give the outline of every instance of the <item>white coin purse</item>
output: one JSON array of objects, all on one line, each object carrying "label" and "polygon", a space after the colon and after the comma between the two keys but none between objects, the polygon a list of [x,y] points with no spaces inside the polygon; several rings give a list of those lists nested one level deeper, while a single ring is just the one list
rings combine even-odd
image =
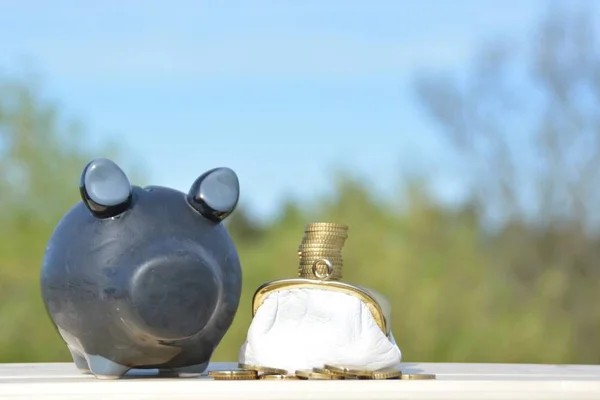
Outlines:
[{"label": "white coin purse", "polygon": [[292,373],[298,370],[321,368],[326,364],[374,370],[400,366],[401,352],[391,331],[391,308],[386,298],[373,290],[339,281],[341,277],[341,264],[337,270],[322,251],[314,260],[310,269],[300,267],[300,277],[269,282],[258,288],[253,299],[253,318],[245,341],[239,350],[238,363],[243,364],[282,369]]}]

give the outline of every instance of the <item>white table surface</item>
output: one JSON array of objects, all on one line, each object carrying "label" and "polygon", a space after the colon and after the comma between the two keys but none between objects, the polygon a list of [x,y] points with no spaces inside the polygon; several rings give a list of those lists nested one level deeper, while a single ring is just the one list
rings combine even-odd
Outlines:
[{"label": "white table surface", "polygon": [[[71,363],[40,363],[36,364],[0,364],[0,399],[126,399],[130,400],[143,399],[177,400],[182,399],[340,399],[408,399],[412,400],[431,399],[569,399],[600,399],[600,366],[592,365],[481,364],[431,363],[404,363],[401,369],[406,373],[433,373],[437,375],[437,380],[416,381],[396,380],[379,381],[363,380],[329,381],[215,381],[207,376],[178,378],[152,376],[156,371],[133,370],[121,380],[98,380],[90,375],[81,374]],[[236,363],[212,363],[209,369],[229,369],[238,367]]]}]

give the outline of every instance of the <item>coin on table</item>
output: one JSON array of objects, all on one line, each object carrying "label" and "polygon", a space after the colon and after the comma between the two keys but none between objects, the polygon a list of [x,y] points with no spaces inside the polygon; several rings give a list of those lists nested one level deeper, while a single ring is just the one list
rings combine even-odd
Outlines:
[{"label": "coin on table", "polygon": [[301,379],[294,375],[276,374],[263,374],[265,375],[261,375],[259,379],[262,380],[297,380]]},{"label": "coin on table", "polygon": [[434,374],[406,374],[402,373],[401,375],[401,379],[404,380],[427,380],[436,379],[436,375]]},{"label": "coin on table", "polygon": [[240,363],[239,362],[238,367],[244,370],[247,370],[260,372],[266,374],[282,375],[286,375],[287,374],[287,370],[275,368],[253,365]]},{"label": "coin on table", "polygon": [[385,368],[387,369],[382,369],[374,371],[373,371],[372,375],[372,379],[378,380],[395,379],[400,379],[402,375],[401,371],[397,369],[393,368]]},{"label": "coin on table", "polygon": [[367,369],[359,368],[348,366],[327,364],[323,367],[326,369],[336,373],[341,374],[347,377],[352,377],[371,378],[373,375],[373,371]]},{"label": "coin on table", "polygon": [[313,368],[313,372],[319,373],[321,374],[338,375],[343,377],[343,374],[337,373],[332,371],[325,368]]},{"label": "coin on table", "polygon": [[253,370],[234,370],[220,371],[216,370],[209,372],[209,376],[216,380],[254,380],[258,379],[258,372]]},{"label": "coin on table", "polygon": [[299,378],[303,379],[322,380],[335,380],[344,379],[344,377],[340,375],[336,375],[316,372],[309,370],[296,370],[295,375]]}]

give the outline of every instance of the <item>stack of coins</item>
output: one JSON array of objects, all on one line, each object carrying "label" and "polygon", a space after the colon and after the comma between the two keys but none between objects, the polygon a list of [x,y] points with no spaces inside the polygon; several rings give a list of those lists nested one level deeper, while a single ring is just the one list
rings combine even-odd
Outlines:
[{"label": "stack of coins", "polygon": [[264,380],[298,380],[299,378],[294,375],[290,375],[287,371],[283,369],[261,366],[238,363],[238,367],[243,370],[250,371],[255,371],[258,375],[257,379]]},{"label": "stack of coins", "polygon": [[342,376],[346,379],[372,379],[376,380],[399,379],[402,375],[401,371],[396,368],[388,368],[375,370],[337,365],[326,364],[323,368],[315,369],[325,373]]},{"label": "stack of coins", "polygon": [[[300,370],[295,372],[296,376],[302,379],[338,380],[342,379],[347,380],[360,379],[379,380],[402,379],[403,374],[398,368],[389,368],[374,370],[327,364],[320,368],[314,368],[311,370]],[[419,377],[414,377],[417,375],[410,375],[411,379],[435,379],[435,375],[433,378],[420,374]]]},{"label": "stack of coins", "polygon": [[258,372],[249,370],[212,370],[214,371],[209,371],[208,375],[215,380],[258,380]]},{"label": "stack of coins", "polygon": [[238,363],[238,367],[241,369],[246,370],[255,371],[260,374],[267,375],[286,375],[287,371],[283,369],[261,366],[251,365],[242,363]]},{"label": "stack of coins", "polygon": [[348,234],[348,226],[334,223],[329,223],[321,222],[319,223],[311,223],[306,226],[303,239],[298,249],[299,263],[299,277],[304,278],[326,280],[340,280],[342,276],[343,261],[341,252]]}]

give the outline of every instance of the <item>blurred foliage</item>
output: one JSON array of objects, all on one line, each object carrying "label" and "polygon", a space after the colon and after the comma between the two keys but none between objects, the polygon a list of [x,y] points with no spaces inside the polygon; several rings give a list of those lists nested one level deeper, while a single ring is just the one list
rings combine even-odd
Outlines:
[{"label": "blurred foliage", "polygon": [[[0,322],[0,362],[13,361],[65,359],[65,350],[57,340],[57,334],[49,324],[41,298],[39,287],[39,269],[48,238],[61,217],[79,200],[78,186],[80,174],[87,162],[96,157],[105,156],[118,160],[122,157],[116,146],[109,144],[93,152],[84,147],[85,133],[77,121],[64,121],[56,103],[44,98],[39,82],[33,74],[28,73],[23,76],[0,76]],[[141,177],[139,171],[133,170],[130,175],[139,182]]]},{"label": "blurred foliage", "polygon": [[[386,203],[375,198],[367,181],[342,177],[336,181],[335,197],[315,198],[312,204],[285,203],[277,219],[259,225],[242,206],[226,222],[239,250],[244,272],[242,301],[233,325],[215,353],[213,360],[235,360],[251,320],[251,297],[258,286],[269,280],[293,277],[296,271],[296,251],[306,223],[323,220],[349,224],[351,233],[344,249],[345,280],[371,287],[387,295],[394,311],[392,329],[407,361],[491,362],[598,363],[600,359],[595,340],[600,333],[600,320],[593,305],[598,301],[600,243],[594,212],[600,185],[600,115],[597,102],[600,97],[600,54],[586,13],[571,15],[564,12],[548,16],[516,63],[516,46],[487,45],[466,77],[424,74],[416,80],[416,93],[440,131],[440,139],[448,142],[448,150],[460,155],[473,179],[473,196],[462,205],[454,208],[437,203],[427,190],[426,180],[408,180],[397,197]],[[116,157],[111,149],[99,149],[92,154],[81,146],[81,130],[59,123],[55,107],[41,100],[34,84],[12,79],[0,80],[0,194],[0,362],[69,361],[69,355],[44,312],[39,293],[39,268],[46,241],[62,214],[78,200],[76,184],[84,164],[96,155]],[[492,226],[489,215],[500,216]],[[526,206],[533,202],[538,205],[533,211]]]}]

